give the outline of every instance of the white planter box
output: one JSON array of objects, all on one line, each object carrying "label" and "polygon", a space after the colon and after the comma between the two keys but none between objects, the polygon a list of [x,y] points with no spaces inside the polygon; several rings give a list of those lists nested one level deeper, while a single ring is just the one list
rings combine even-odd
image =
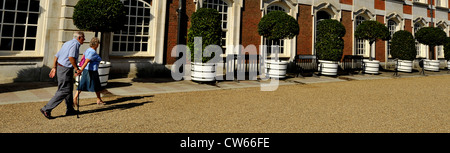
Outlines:
[{"label": "white planter box", "polygon": [[335,76],[337,75],[338,67],[338,63],[339,62],[335,61],[319,60],[319,71],[322,75],[326,75]]},{"label": "white planter box", "polygon": [[100,79],[100,82],[102,87],[107,85],[107,82],[109,77],[110,67],[111,69],[111,64],[110,62],[102,61],[101,61],[99,65],[98,71]]},{"label": "white planter box", "polygon": [[[99,65],[98,71],[99,75],[100,82],[102,87],[103,87],[107,85],[107,80],[108,82],[109,75],[111,64],[110,62],[102,61],[101,61]],[[78,79],[79,77],[75,77],[75,79],[76,83],[74,83],[78,86],[79,81],[81,80]],[[80,75],[80,78],[80,79],[82,78]]]},{"label": "white planter box", "polygon": [[198,81],[205,81],[203,82],[215,81],[216,76],[215,69],[215,64],[213,63],[192,63],[191,70],[191,80]]},{"label": "white planter box", "polygon": [[405,72],[410,72],[408,73],[412,72],[413,62],[414,61],[404,60],[398,60],[398,68],[397,66],[398,71]]},{"label": "white planter box", "polygon": [[266,75],[267,75],[272,78],[284,78],[286,77],[286,73],[287,67],[288,62],[284,61],[278,61],[270,60],[265,62],[266,64]]},{"label": "white planter box", "polygon": [[424,68],[425,70],[438,72],[439,70],[440,61],[438,60],[424,60]]},{"label": "white planter box", "polygon": [[373,60],[371,61],[367,59],[364,59],[363,61],[365,64],[364,72],[370,74],[378,74],[379,70],[379,67],[380,61],[376,60]]},{"label": "white planter box", "polygon": [[450,71],[450,59],[447,63],[447,67]]}]

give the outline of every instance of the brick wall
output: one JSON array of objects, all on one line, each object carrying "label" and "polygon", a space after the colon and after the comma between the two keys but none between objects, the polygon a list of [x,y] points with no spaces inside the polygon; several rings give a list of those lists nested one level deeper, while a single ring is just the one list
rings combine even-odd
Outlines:
[{"label": "brick wall", "polygon": [[258,54],[259,52],[259,45],[261,45],[261,37],[258,33],[257,28],[258,30],[258,24],[261,19],[262,15],[260,8],[260,1],[252,0],[248,0],[244,1],[244,4],[242,12],[242,28],[240,34],[241,32],[241,43],[245,48],[249,45],[255,45],[258,50]]},{"label": "brick wall", "polygon": [[[166,3],[168,4],[167,19],[166,29],[167,29],[165,41],[165,48],[166,52],[165,57],[165,64],[173,64],[176,60],[175,58],[171,57],[171,52],[173,48],[177,45],[178,27],[178,16],[177,12],[176,12],[179,6],[179,1],[177,0],[170,0]],[[181,42],[181,44],[186,44],[187,42],[187,31],[190,24],[189,20],[191,16],[195,11],[195,5],[193,1],[186,1],[183,7],[185,8],[185,14],[182,14],[181,28],[182,32],[181,30],[182,35],[180,36]]]},{"label": "brick wall", "polygon": [[341,22],[344,26],[346,30],[346,33],[344,37],[343,38],[344,42],[344,46],[343,55],[352,55],[353,53],[353,29],[352,12],[348,11],[342,11],[342,15]]},{"label": "brick wall", "polygon": [[[386,41],[381,40],[377,40],[375,43],[375,59],[380,61],[381,62],[385,62],[385,56],[386,48],[385,50],[386,45]],[[386,17],[378,15],[377,14],[376,19],[377,21],[384,24],[384,18]]]},{"label": "brick wall", "polygon": [[312,40],[313,34],[312,32],[313,28],[313,24],[312,26],[313,19],[311,15],[311,6],[309,5],[299,5],[299,11],[298,22],[300,27],[299,30],[300,30],[299,35],[297,38],[297,54],[312,54],[312,48],[313,38]]}]

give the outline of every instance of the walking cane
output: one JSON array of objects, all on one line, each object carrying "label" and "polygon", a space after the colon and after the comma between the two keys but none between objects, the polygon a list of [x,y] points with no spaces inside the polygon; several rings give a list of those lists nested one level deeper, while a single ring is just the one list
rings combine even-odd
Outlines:
[{"label": "walking cane", "polygon": [[[79,107],[80,100],[79,99],[79,94],[77,97],[77,118],[79,118],[79,112],[80,114]],[[81,75],[79,75],[78,78],[78,87],[80,85],[81,81]]]}]

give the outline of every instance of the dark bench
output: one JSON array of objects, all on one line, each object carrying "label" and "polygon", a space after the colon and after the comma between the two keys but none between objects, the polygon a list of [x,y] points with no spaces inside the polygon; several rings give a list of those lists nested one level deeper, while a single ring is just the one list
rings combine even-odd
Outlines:
[{"label": "dark bench", "polygon": [[318,60],[316,55],[296,55],[294,60],[295,66],[295,71],[297,75],[296,74],[297,78],[299,76],[304,77],[304,73],[307,72],[311,72],[313,76],[318,76],[313,73],[318,71]]},{"label": "dark bench", "polygon": [[363,61],[364,57],[360,55],[345,55],[342,62],[342,66],[344,70],[346,73],[352,75],[355,71],[359,71],[357,72],[360,73],[363,71],[364,67]]},{"label": "dark bench", "polygon": [[[232,78],[235,81],[243,80],[247,79],[252,80],[257,80],[257,76],[259,71],[260,60],[260,56],[258,55],[253,55],[245,54],[247,55],[242,55],[230,54],[232,55],[227,55],[228,59],[233,59],[227,61],[227,59],[223,60],[225,61],[226,75],[228,79],[225,80],[228,80]],[[238,74],[240,73],[244,73],[245,77],[246,78],[240,78]]]}]

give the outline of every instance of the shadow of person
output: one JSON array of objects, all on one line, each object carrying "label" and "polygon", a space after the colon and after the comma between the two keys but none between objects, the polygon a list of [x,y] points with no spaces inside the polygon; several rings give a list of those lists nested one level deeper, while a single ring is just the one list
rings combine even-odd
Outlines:
[{"label": "shadow of person", "polygon": [[[130,103],[114,105],[104,105],[108,107],[104,107],[96,109],[90,110],[80,111],[79,115],[83,115],[87,114],[103,112],[107,111],[118,110],[124,110],[133,108],[141,106],[148,103],[152,103],[154,101],[145,101],[147,102],[134,103]],[[60,116],[53,117],[55,118],[66,117],[66,115],[62,115]],[[72,115],[68,115],[71,116],[75,116],[76,114]]]}]

